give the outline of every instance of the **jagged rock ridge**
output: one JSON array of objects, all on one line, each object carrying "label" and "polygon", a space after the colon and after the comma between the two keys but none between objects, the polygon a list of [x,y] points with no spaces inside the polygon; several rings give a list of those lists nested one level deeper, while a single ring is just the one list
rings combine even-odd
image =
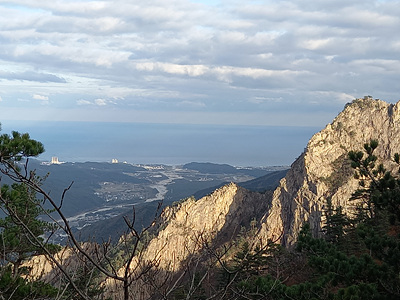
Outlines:
[{"label": "jagged rock ridge", "polygon": [[[272,197],[272,192],[261,193],[249,191],[233,183],[231,183],[216,190],[211,194],[197,200],[192,197],[165,209],[160,217],[156,234],[150,241],[147,247],[132,264],[132,270],[138,265],[157,262],[158,275],[151,279],[159,284],[168,277],[184,268],[183,263],[194,257],[200,258],[205,243],[215,248],[236,238],[243,228],[247,231],[251,224],[258,226],[263,213],[269,209]],[[121,293],[121,286],[113,280],[107,280],[108,294],[115,297]],[[150,295],[149,286],[134,284],[130,288],[133,294]]]},{"label": "jagged rock ridge", "polygon": [[380,100],[375,100],[369,97],[363,99],[357,99],[346,105],[345,109],[324,129],[311,138],[304,153],[293,163],[290,170],[274,192],[271,208],[264,215],[260,236],[264,239],[282,236],[281,241],[282,245],[291,245],[296,241],[298,233],[303,223],[308,221],[315,235],[321,234],[321,225],[324,220],[323,211],[327,202],[327,198],[331,198],[333,206],[343,206],[344,212],[351,213],[355,207],[355,203],[349,199],[358,186],[358,181],[353,178],[354,171],[350,167],[347,155],[350,150],[362,150],[363,145],[373,139],[380,142],[375,154],[390,168],[390,160],[396,152],[400,152],[400,102],[394,105]]},{"label": "jagged rock ridge", "polygon": [[152,258],[157,256],[160,261],[160,267],[171,271],[178,270],[181,262],[201,248],[202,244],[199,239],[213,243],[216,241],[221,244],[234,238],[239,232],[242,227],[249,227],[252,220],[260,219],[263,211],[267,210],[271,202],[271,194],[267,193],[262,194],[249,191],[231,183],[218,189],[211,194],[196,201],[194,198],[190,198],[174,207],[167,208],[163,213],[163,218],[165,218],[164,228],[159,231],[157,236],[151,241],[146,251],[146,257]]}]

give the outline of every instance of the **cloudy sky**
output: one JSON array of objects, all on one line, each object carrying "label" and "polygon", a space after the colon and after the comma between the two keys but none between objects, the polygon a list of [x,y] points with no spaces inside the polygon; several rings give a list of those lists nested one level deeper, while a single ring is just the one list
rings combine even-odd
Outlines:
[{"label": "cloudy sky", "polygon": [[368,95],[395,103],[400,97],[400,1],[342,0],[254,1],[150,0],[143,1],[113,0],[95,1],[71,0],[0,0],[0,120],[17,119],[175,123],[256,125],[323,126],[341,111],[345,103],[357,97]]}]

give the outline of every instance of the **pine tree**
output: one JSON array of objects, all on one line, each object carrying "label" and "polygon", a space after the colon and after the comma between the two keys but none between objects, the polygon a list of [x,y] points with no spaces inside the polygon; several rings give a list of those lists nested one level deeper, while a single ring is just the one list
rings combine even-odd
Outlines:
[{"label": "pine tree", "polygon": [[[0,219],[0,255],[1,259],[13,265],[13,276],[19,275],[19,269],[23,261],[33,256],[38,255],[43,253],[42,248],[36,241],[40,241],[43,245],[44,239],[43,234],[52,227],[49,223],[39,219],[42,212],[39,205],[40,201],[36,197],[35,192],[26,185],[14,183],[11,187],[7,185],[2,185],[0,193],[0,207],[7,215],[2,219]],[[54,251],[58,249],[56,245],[47,244],[48,249]]]},{"label": "pine tree", "polygon": [[347,217],[343,212],[343,208],[340,206],[333,208],[332,202],[329,197],[327,200],[327,207],[325,211],[326,221],[323,230],[325,234],[325,239],[330,242],[338,244],[343,242],[343,238],[345,234],[346,229],[350,224],[350,223]]}]

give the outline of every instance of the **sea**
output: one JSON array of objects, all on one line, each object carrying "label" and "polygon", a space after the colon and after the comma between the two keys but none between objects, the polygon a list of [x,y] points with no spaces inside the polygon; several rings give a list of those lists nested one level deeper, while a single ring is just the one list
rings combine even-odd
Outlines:
[{"label": "sea", "polygon": [[43,161],[50,161],[52,156],[58,157],[59,161],[68,162],[83,162],[87,161],[102,162],[111,162],[112,159],[133,164],[155,164],[180,165],[191,162],[206,162],[226,164],[244,167],[289,166],[303,152],[311,136],[323,128],[314,127],[219,125],[173,124],[141,123],[83,122],[18,121],[6,121],[1,121],[2,134],[8,134],[12,131],[27,132],[31,137],[43,143],[46,151],[37,158]]}]

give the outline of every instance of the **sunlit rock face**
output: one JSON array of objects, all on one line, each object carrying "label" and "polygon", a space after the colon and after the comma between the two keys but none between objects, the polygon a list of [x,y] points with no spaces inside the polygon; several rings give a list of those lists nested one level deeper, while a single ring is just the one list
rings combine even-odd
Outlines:
[{"label": "sunlit rock face", "polygon": [[327,203],[327,199],[331,197],[333,206],[342,206],[345,213],[354,212],[356,201],[348,201],[352,194],[358,188],[358,181],[353,178],[354,171],[350,166],[347,155],[350,150],[362,150],[364,143],[368,143],[372,139],[378,140],[379,145],[375,152],[388,169],[394,166],[391,160],[395,152],[400,152],[400,102],[394,105],[367,97],[363,99],[357,99],[347,105],[341,113],[325,128],[311,138],[303,154],[294,162],[285,178],[281,180],[279,187],[274,192],[271,208],[264,214],[260,236],[264,239],[270,238],[274,239],[278,238],[283,245],[292,245],[296,240],[301,227],[304,222],[309,222],[315,236],[321,235],[321,227],[324,221],[324,209]]},{"label": "sunlit rock face", "polygon": [[[268,210],[271,203],[272,193],[260,193],[252,192],[231,183],[216,190],[211,194],[200,199],[189,198],[165,209],[157,222],[157,228],[148,245],[132,262],[130,270],[139,270],[139,274],[148,265],[156,265],[157,273],[152,279],[153,285],[163,285],[169,278],[173,278],[174,274],[183,274],[194,261],[206,259],[207,255],[211,254],[204,248],[209,247],[215,249],[219,246],[234,240],[242,230],[247,231],[250,226],[257,227],[264,212]],[[143,300],[153,292],[151,285],[138,284],[131,284],[130,293],[137,295],[144,295]],[[121,284],[110,279],[105,282],[107,293],[113,297],[121,296]],[[125,269],[120,269],[121,275]]]},{"label": "sunlit rock face", "polygon": [[252,220],[261,217],[262,212],[266,210],[271,202],[271,196],[267,194],[253,193],[232,183],[218,189],[209,195],[197,200],[190,198],[175,206],[166,209],[163,214],[165,221],[161,229],[156,237],[152,239],[146,251],[146,257],[151,258],[157,257],[160,262],[159,267],[171,271],[178,270],[182,261],[192,254],[197,252],[204,246],[204,242],[213,243],[217,240],[219,244],[226,242],[234,238],[239,232],[242,227],[249,227]]}]

